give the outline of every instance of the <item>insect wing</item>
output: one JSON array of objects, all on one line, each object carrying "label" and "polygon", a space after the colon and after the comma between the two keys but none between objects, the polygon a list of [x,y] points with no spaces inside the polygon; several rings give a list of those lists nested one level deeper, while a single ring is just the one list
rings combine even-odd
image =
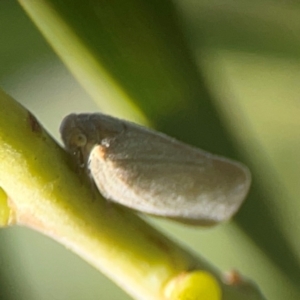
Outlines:
[{"label": "insect wing", "polygon": [[229,219],[238,210],[248,191],[250,183],[250,174],[247,168],[241,164],[213,155],[180,142],[167,136],[128,122],[124,121],[124,130],[104,145],[97,145],[92,149],[89,159],[89,169],[100,192],[106,197],[111,200],[139,211],[154,215],[176,219],[183,222],[190,223],[208,225]]}]

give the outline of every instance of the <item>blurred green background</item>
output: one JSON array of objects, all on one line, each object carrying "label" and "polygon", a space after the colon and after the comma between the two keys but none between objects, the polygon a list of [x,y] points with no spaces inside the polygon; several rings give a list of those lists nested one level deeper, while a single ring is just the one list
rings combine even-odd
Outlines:
[{"label": "blurred green background", "polygon": [[[193,228],[162,220],[151,219],[151,222],[204,257],[221,270],[236,269],[253,279],[260,287],[268,299],[300,299],[299,283],[300,279],[300,228],[299,224],[300,210],[299,198],[300,152],[300,7],[297,1],[230,1],[176,0],[175,4],[190,47],[204,76],[204,80],[215,102],[217,110],[226,129],[231,132],[232,139],[240,158],[252,169],[254,190],[236,219],[239,227],[234,222],[209,229]],[[70,112],[97,111],[97,106],[73,78],[20,7],[15,1],[0,1],[0,87],[33,112],[50,133],[59,140],[58,129],[62,118]],[[6,228],[0,230],[0,299],[37,299],[41,300],[80,299],[130,299],[124,293],[98,272],[66,249],[48,238],[24,228]],[[247,202],[263,199],[251,207]],[[258,189],[260,198],[256,197]],[[190,130],[197,131],[197,127]]]}]

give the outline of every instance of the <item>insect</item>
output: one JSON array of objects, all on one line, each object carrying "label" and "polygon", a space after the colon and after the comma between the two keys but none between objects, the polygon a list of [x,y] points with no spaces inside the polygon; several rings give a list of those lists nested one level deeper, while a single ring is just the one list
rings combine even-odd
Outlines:
[{"label": "insect", "polygon": [[249,189],[251,178],[248,168],[240,163],[212,154],[188,145],[159,132],[104,114],[97,113],[93,114],[73,114],[66,116],[61,125],[60,130],[66,149],[74,158],[76,162],[81,168],[85,168],[93,179],[100,193],[106,198],[117,203],[147,214],[170,218],[181,222],[202,225],[211,225],[229,219],[238,209],[242,203]]}]

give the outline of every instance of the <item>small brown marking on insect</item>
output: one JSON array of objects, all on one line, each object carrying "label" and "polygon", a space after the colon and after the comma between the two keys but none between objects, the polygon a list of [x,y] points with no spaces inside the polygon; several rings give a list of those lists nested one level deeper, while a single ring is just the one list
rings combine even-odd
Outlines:
[{"label": "small brown marking on insect", "polygon": [[101,159],[104,159],[106,155],[106,151],[107,151],[106,147],[102,146],[99,146],[97,150],[98,150],[99,157],[101,157]]},{"label": "small brown marking on insect", "polygon": [[41,126],[34,115],[30,112],[28,112],[28,119],[30,127],[33,132],[38,133],[42,132],[42,128]]}]

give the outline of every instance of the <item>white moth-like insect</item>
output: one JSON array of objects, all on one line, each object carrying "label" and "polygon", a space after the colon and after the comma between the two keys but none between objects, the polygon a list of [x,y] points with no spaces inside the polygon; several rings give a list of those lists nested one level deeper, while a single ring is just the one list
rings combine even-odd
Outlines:
[{"label": "white moth-like insect", "polygon": [[103,114],[72,114],[65,117],[60,128],[61,135],[66,148],[75,158],[80,167],[86,168],[93,179],[100,192],[105,198],[144,213],[173,219],[187,223],[203,225],[211,225],[229,219],[238,209],[242,203],[249,189],[251,178],[248,168],[237,162],[206,152],[183,143],[163,134],[127,121],[122,120]]}]

